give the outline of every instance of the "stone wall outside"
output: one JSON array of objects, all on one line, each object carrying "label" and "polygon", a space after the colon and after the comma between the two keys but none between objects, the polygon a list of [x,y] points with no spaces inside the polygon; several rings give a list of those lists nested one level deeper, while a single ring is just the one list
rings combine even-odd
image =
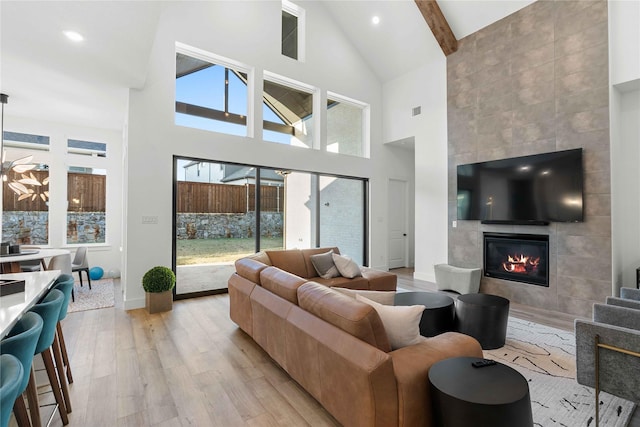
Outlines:
[{"label": "stone wall outside", "polygon": [[[176,232],[178,239],[203,239],[226,238],[250,238],[255,236],[255,212],[249,212],[247,213],[186,213],[178,214]],[[282,237],[283,233],[283,214],[280,212],[263,212],[261,215],[261,237]]]}]

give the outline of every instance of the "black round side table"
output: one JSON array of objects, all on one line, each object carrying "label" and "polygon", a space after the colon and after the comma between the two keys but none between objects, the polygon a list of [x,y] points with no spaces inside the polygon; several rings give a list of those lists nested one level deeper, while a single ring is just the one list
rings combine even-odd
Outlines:
[{"label": "black round side table", "polygon": [[466,294],[458,297],[456,303],[456,330],[464,334],[469,335],[477,339],[480,343],[483,349],[494,349],[502,347],[505,343],[508,320],[509,308],[509,299],[494,295],[476,293],[478,294]]},{"label": "black round side table", "polygon": [[533,423],[528,382],[518,371],[502,363],[478,368],[473,367],[472,363],[483,359],[467,357],[458,357],[443,360],[434,364],[430,369],[428,375],[431,389],[435,426],[450,427],[532,427]]},{"label": "black round side table", "polygon": [[421,305],[425,306],[420,323],[420,335],[427,337],[432,337],[454,329],[454,320],[455,312],[454,301],[451,297],[439,293],[427,292],[399,292],[395,294],[394,305],[398,306]]}]

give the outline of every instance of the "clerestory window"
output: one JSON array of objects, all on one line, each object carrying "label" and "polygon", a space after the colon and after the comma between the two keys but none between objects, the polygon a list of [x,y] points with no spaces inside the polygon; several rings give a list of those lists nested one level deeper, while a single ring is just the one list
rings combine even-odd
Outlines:
[{"label": "clerestory window", "polygon": [[263,140],[306,148],[313,148],[314,129],[313,122],[313,98],[314,88],[273,75],[265,72],[263,91]]},{"label": "clerestory window", "polygon": [[304,61],[304,36],[305,18],[304,9],[289,1],[282,0],[282,21],[281,29],[282,33],[281,46],[281,54],[295,60]]},{"label": "clerestory window", "polygon": [[215,63],[178,52],[176,56],[176,82],[175,123],[179,125],[241,136],[247,136],[248,90],[247,92],[248,75],[245,70],[222,63]]}]

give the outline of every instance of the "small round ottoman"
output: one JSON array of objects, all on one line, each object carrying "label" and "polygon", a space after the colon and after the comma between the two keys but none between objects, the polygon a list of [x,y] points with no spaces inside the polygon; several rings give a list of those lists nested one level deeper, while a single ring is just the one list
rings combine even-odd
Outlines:
[{"label": "small round ottoman", "polygon": [[467,357],[455,357],[436,362],[430,369],[428,375],[436,427],[533,427],[532,412],[528,382],[518,371],[506,365],[497,362],[493,365],[482,367],[472,367],[474,362],[483,361],[483,359]]},{"label": "small round ottoman", "polygon": [[499,296],[487,294],[466,294],[458,297],[456,301],[456,329],[457,331],[475,338],[479,341],[483,349],[495,349],[504,346],[506,337],[509,309],[509,300]]},{"label": "small round ottoman", "polygon": [[454,330],[454,318],[455,314],[454,301],[451,297],[440,293],[424,292],[397,292],[394,301],[394,305],[399,306],[421,305],[425,306],[420,323],[420,335],[427,337],[431,337]]}]

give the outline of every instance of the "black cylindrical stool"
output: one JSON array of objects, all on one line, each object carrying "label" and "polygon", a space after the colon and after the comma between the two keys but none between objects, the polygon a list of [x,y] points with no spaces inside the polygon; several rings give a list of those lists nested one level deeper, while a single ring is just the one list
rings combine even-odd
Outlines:
[{"label": "black cylindrical stool", "polygon": [[421,305],[425,306],[420,323],[420,335],[427,337],[432,337],[454,329],[454,322],[455,310],[453,298],[440,293],[426,292],[399,292],[395,294],[394,305],[399,306]]},{"label": "black cylindrical stool", "polygon": [[518,372],[510,367],[500,363],[479,368],[473,367],[472,363],[484,359],[465,357],[460,357],[442,360],[431,367],[428,375],[430,383],[435,426],[448,427],[533,427],[533,422],[529,391],[527,380]]},{"label": "black cylindrical stool", "polygon": [[483,349],[494,349],[502,347],[505,343],[508,320],[509,308],[509,300],[499,296],[479,293],[477,294],[467,294],[459,296],[456,302],[456,330],[464,334],[469,335],[477,339],[480,343]]}]

